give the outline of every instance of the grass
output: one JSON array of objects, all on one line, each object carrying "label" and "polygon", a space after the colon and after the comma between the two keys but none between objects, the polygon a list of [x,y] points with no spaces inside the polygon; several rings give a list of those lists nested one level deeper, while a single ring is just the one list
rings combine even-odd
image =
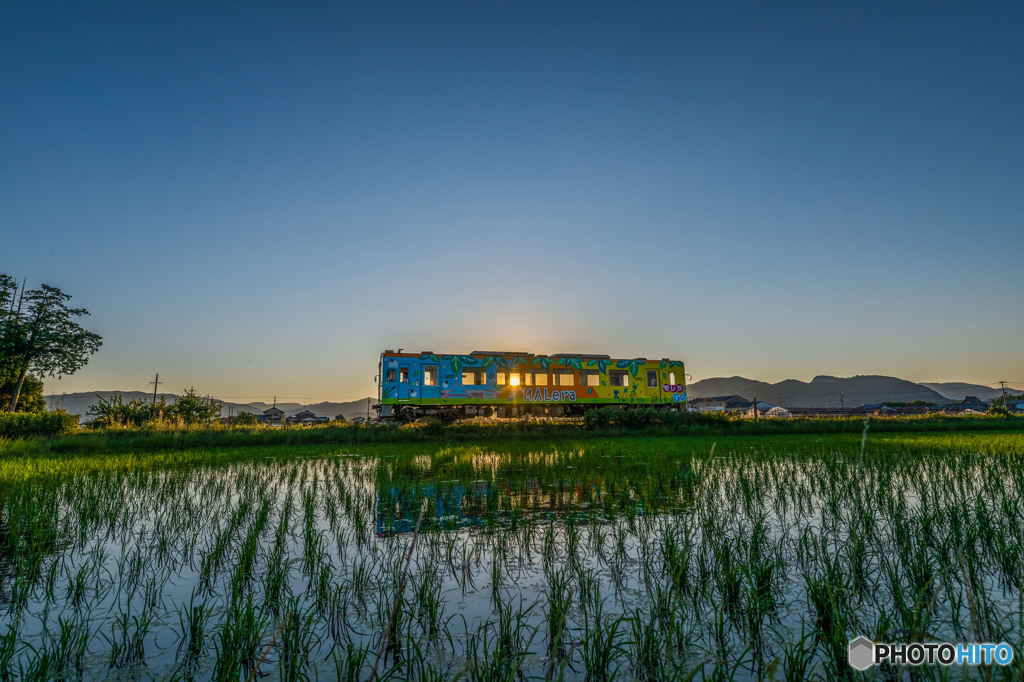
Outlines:
[{"label": "grass", "polygon": [[[0,433],[0,459],[10,455],[135,453],[293,446],[371,446],[377,444],[500,444],[513,440],[543,441],[622,437],[701,437],[830,434],[862,433],[864,420],[856,417],[773,419],[754,420],[710,414],[664,412],[641,410],[619,412],[608,408],[589,413],[587,419],[553,420],[526,418],[517,420],[461,422],[449,425],[434,422],[406,425],[330,425],[288,428],[160,425],[80,431],[45,438],[19,437],[17,432]],[[994,416],[953,416],[935,414],[918,416],[872,417],[872,433],[899,433],[987,431],[1024,431],[1024,417],[1012,415]]]},{"label": "grass", "polygon": [[[846,643],[859,634],[880,640],[1008,641],[1020,652],[1024,630],[1024,540],[1024,435],[1010,432],[878,433],[871,431],[816,436],[600,437],[508,441],[498,445],[372,444],[341,448],[332,444],[111,454],[14,449],[0,460],[0,679],[40,676],[72,678],[139,674],[190,679],[309,678],[367,679],[376,665],[379,679],[847,679]],[[975,677],[1017,680],[1024,670],[1019,657],[1010,668],[964,669]],[[938,669],[920,669],[913,675],[938,676]]]}]

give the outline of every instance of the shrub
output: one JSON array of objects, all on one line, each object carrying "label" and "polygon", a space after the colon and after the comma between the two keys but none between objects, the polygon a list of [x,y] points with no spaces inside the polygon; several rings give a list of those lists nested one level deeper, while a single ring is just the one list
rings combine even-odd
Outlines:
[{"label": "shrub", "polygon": [[120,394],[115,392],[108,400],[97,394],[99,402],[88,410],[88,414],[95,417],[87,424],[92,428],[138,427],[156,425],[170,425],[187,426],[209,424],[220,412],[220,405],[212,400],[198,396],[193,389],[189,389],[168,406],[164,395],[154,402],[138,399],[124,402]]},{"label": "shrub", "polygon": [[589,430],[593,430],[606,429],[610,427],[613,421],[619,415],[619,410],[611,407],[603,407],[587,410],[584,414],[584,427]]},{"label": "shrub", "polygon": [[115,393],[107,400],[100,395],[96,394],[99,402],[89,408],[87,415],[94,417],[87,425],[92,428],[131,427],[138,427],[154,422],[160,421],[168,409],[165,399],[162,395],[158,401],[150,402],[138,399],[133,399],[125,404],[120,393]]},{"label": "shrub", "polygon": [[258,424],[258,420],[255,414],[248,412],[241,412],[236,416],[232,417],[230,421],[231,425],[243,427],[254,426]]},{"label": "shrub", "polygon": [[660,410],[648,407],[622,409],[611,406],[588,410],[584,415],[584,427],[589,430],[603,430],[613,428],[627,430],[642,430],[654,427],[663,427],[680,430],[686,430],[696,426],[711,426],[724,427],[730,423],[730,418],[719,413],[683,412],[672,410]]},{"label": "shrub", "polygon": [[78,427],[78,415],[72,415],[63,410],[53,412],[37,413],[16,412],[12,413],[0,413],[0,437],[5,438],[56,437],[74,432]]},{"label": "shrub", "polygon": [[424,429],[425,433],[430,436],[435,437],[442,436],[445,432],[445,424],[439,420],[433,419],[428,421]]}]

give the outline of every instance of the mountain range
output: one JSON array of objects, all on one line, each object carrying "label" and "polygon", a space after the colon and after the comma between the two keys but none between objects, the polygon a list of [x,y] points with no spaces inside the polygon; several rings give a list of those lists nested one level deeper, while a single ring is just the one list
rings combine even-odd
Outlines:
[{"label": "mountain range", "polygon": [[[919,400],[940,405],[962,400],[970,394],[986,401],[1002,395],[1002,390],[981,385],[958,382],[920,384],[894,377],[869,375],[844,378],[829,376],[817,376],[809,382],[790,379],[773,384],[741,377],[703,379],[687,386],[690,399],[734,395],[787,407],[856,407],[884,402],[908,403]],[[1021,393],[1021,389],[1008,389],[1013,394]]]},{"label": "mountain range", "polygon": [[[973,395],[982,400],[989,401],[1002,396],[1003,392],[1001,388],[992,388],[987,386],[958,382],[947,382],[945,383],[925,383],[921,384],[951,399],[961,400],[968,395]],[[1007,395],[1017,395],[1024,394],[1024,389],[1008,387],[1007,386]]]},{"label": "mountain range", "polygon": [[[153,399],[153,394],[136,391],[100,391],[71,393],[55,396],[46,395],[47,407],[51,409],[62,407],[70,413],[80,415],[80,421],[89,421],[88,409],[98,403],[98,395],[108,400],[116,393],[120,393],[124,402],[136,399],[148,401]],[[339,414],[350,420],[358,416],[367,417],[368,404],[376,403],[375,399],[365,398],[348,402],[321,402],[312,404],[290,403],[277,403],[277,407],[285,412],[286,416],[293,415],[308,409],[319,416],[326,416],[333,420]],[[236,415],[242,412],[261,413],[273,405],[262,402],[242,403],[222,402],[222,416]],[[176,399],[176,394],[161,393],[169,403]],[[375,416],[371,409],[370,416]]]}]

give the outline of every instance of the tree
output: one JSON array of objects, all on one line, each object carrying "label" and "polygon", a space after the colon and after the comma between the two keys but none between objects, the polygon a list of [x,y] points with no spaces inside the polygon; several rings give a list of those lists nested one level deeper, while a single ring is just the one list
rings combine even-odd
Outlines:
[{"label": "tree", "polygon": [[219,416],[222,408],[221,404],[213,399],[200,397],[193,388],[187,390],[181,395],[176,398],[174,402],[167,410],[167,417],[180,419],[185,425],[208,424],[215,418]]},{"label": "tree", "polygon": [[256,426],[258,423],[258,419],[254,413],[244,411],[232,418],[231,423],[236,426]]},{"label": "tree", "polygon": [[71,375],[86,364],[89,356],[98,350],[102,342],[100,336],[81,327],[73,318],[90,314],[83,308],[69,308],[66,304],[72,297],[56,287],[44,284],[38,289],[27,291],[21,286],[21,296],[17,296],[17,283],[9,276],[0,274],[0,302],[3,312],[0,320],[0,367],[7,367],[9,372],[17,377],[7,410],[13,412],[16,408],[29,371],[45,376]]},{"label": "tree", "polygon": [[[43,413],[47,408],[47,403],[43,393],[43,381],[27,373],[24,379],[17,405],[18,412]],[[0,369],[0,411],[11,403],[18,378],[14,372]]]},{"label": "tree", "polygon": [[[0,411],[4,411],[11,402],[20,372],[15,354],[23,342],[20,335],[21,329],[17,323],[21,308],[15,307],[18,302],[17,294],[19,286],[13,278],[5,274],[0,274]],[[28,374],[22,385],[20,405],[23,411],[41,411],[46,406],[42,396],[42,382]],[[38,407],[42,402],[43,408]]]}]

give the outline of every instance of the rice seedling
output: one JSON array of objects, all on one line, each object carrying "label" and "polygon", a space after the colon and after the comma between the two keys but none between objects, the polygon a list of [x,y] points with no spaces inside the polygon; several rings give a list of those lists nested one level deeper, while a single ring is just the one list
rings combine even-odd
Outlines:
[{"label": "rice seedling", "polygon": [[573,594],[565,571],[555,569],[548,574],[547,605],[545,616],[547,635],[546,657],[551,660],[551,665],[565,658],[567,654],[567,620]]},{"label": "rice seedling", "polygon": [[363,673],[369,652],[366,648],[358,647],[350,641],[344,648],[336,647],[332,650],[331,656],[334,666],[336,678],[341,682],[357,682],[363,679]]},{"label": "rice seedling", "polygon": [[619,655],[620,651],[619,630],[623,620],[622,616],[611,618],[604,613],[604,602],[599,593],[594,595],[591,609],[584,608],[583,619],[583,631],[581,636],[580,651],[587,680],[604,681],[615,679],[619,669]]},{"label": "rice seedling", "polygon": [[124,612],[115,618],[112,624],[112,633],[108,637],[104,632],[104,637],[110,646],[109,661],[109,668],[121,668],[136,663],[142,663],[145,659],[145,641],[152,625],[152,617],[145,611],[139,616],[132,615],[128,612]]},{"label": "rice seedling", "polygon": [[628,621],[630,628],[631,636],[628,642],[629,656],[633,674],[637,680],[661,680],[667,678],[667,665],[663,652],[663,639],[657,619],[645,617],[640,609],[636,609]]},{"label": "rice seedling", "polygon": [[0,679],[5,680],[13,679],[15,656],[24,645],[23,643],[19,648],[20,641],[19,637],[20,633],[21,619],[20,614],[16,614],[9,622],[5,631],[0,636]]}]

